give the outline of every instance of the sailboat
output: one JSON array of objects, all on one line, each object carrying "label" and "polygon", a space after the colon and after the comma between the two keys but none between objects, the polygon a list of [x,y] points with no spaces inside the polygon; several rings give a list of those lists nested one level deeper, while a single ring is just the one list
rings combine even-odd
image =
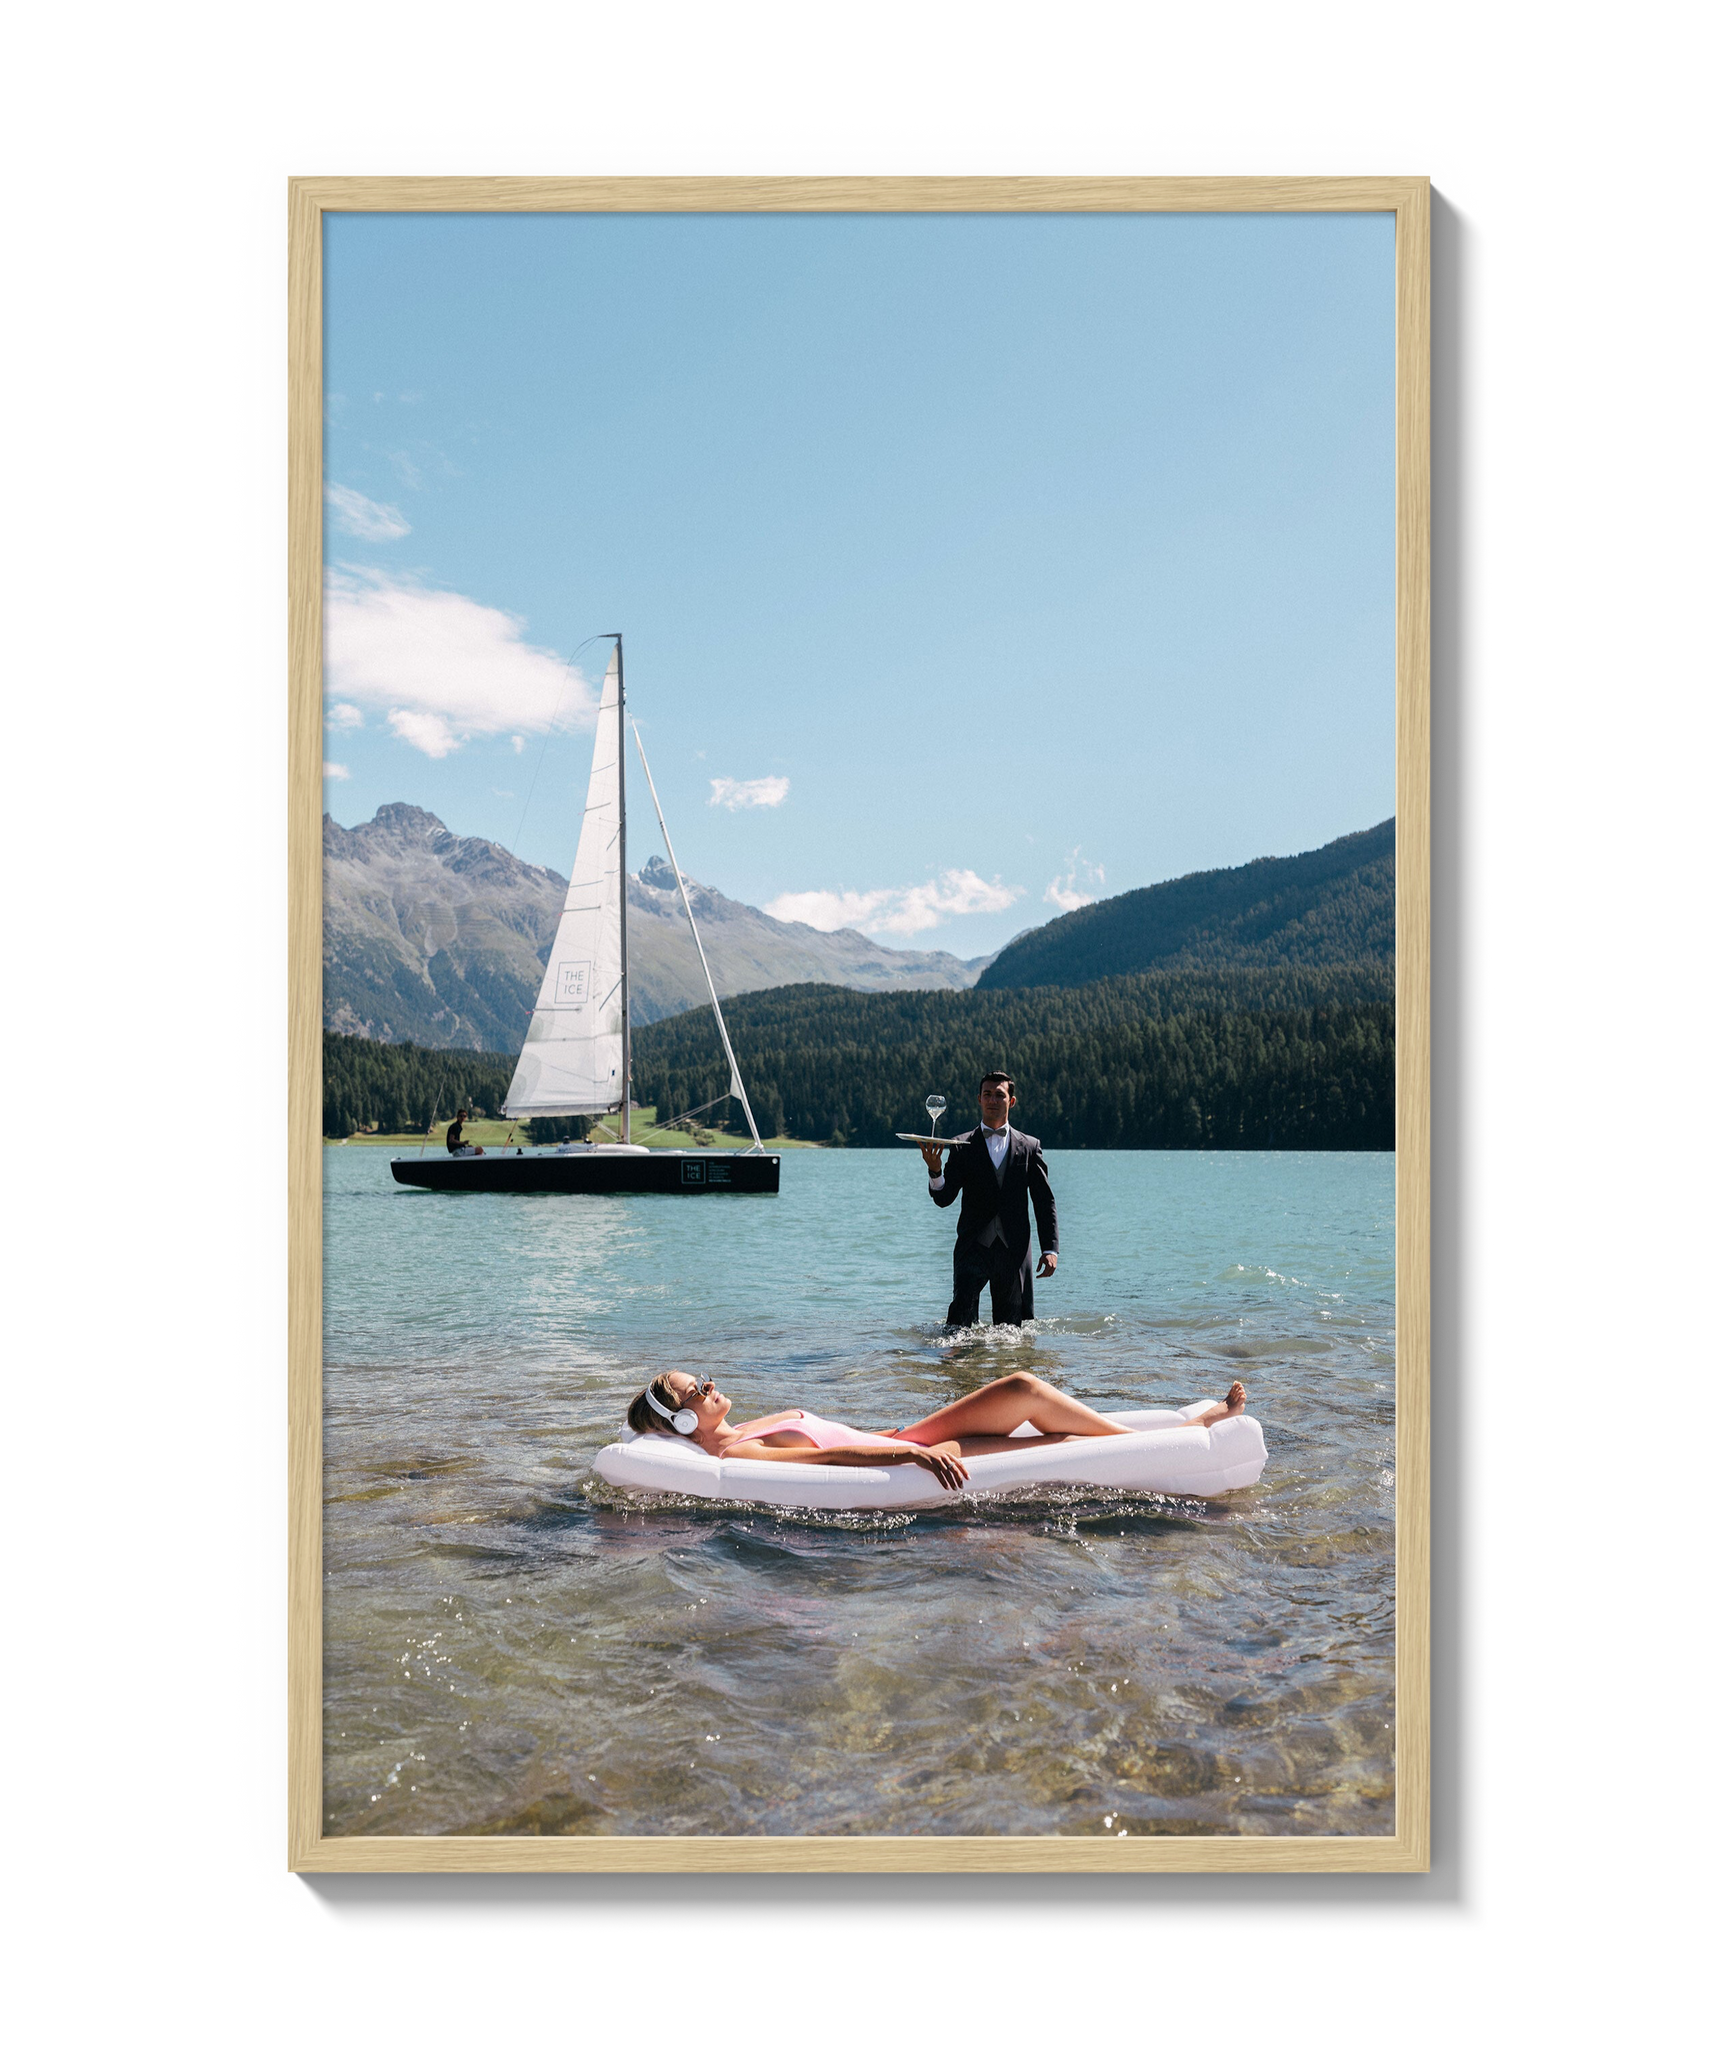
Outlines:
[{"label": "sailboat", "polygon": [[780,1156],[764,1150],[732,1049],[704,949],[635,724],[632,731],[704,973],[730,1077],[730,1092],[742,1105],[753,1143],[744,1152],[643,1147],[632,1142],[632,1067],[627,940],[624,656],[621,635],[616,635],[599,707],[589,787],[572,875],[540,991],[502,1111],[507,1118],[621,1115],[619,1142],[393,1159],[396,1182],[441,1191],[511,1193],[779,1193]]}]

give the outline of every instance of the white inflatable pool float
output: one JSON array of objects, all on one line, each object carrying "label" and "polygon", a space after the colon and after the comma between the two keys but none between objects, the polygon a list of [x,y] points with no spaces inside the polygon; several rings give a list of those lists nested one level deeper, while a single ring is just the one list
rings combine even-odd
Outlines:
[{"label": "white inflatable pool float", "polygon": [[[1203,1400],[1182,1409],[1105,1412],[1129,1431],[1127,1436],[1083,1438],[965,1459],[970,1479],[963,1495],[993,1495],[1043,1484],[1085,1484],[1186,1496],[1211,1497],[1256,1484],[1268,1456],[1261,1427],[1249,1414],[1232,1417],[1204,1429],[1173,1426],[1221,1404]],[[684,1438],[625,1431],[623,1440],[604,1447],[594,1460],[597,1474],[614,1486],[777,1506],[886,1511],[960,1499],[916,1465],[857,1467],[716,1458]],[[1025,1423],[1013,1435],[1028,1439],[1039,1433]]]}]

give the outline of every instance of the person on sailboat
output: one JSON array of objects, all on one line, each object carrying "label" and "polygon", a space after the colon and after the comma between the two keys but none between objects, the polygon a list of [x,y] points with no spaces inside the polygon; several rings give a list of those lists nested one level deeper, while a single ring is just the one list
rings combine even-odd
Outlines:
[{"label": "person on sailboat", "polygon": [[461,1110],[456,1112],[448,1130],[446,1142],[448,1153],[457,1156],[483,1156],[483,1147],[466,1144],[463,1140],[464,1127],[467,1117],[467,1111]]},{"label": "person on sailboat", "polygon": [[1040,1142],[1010,1125],[1016,1094],[1010,1075],[997,1068],[983,1076],[980,1091],[981,1124],[948,1146],[927,1142],[920,1149],[930,1174],[929,1193],[940,1208],[961,1200],[953,1259],[953,1292],[945,1320],[951,1327],[976,1324],[981,1291],[990,1288],[993,1325],[1018,1325],[1034,1316],[1029,1202],[1036,1218],[1040,1248],[1037,1277],[1053,1276],[1060,1258],[1057,1213]]},{"label": "person on sailboat", "polygon": [[[845,1466],[914,1464],[933,1474],[946,1490],[960,1491],[969,1477],[965,1459],[1087,1437],[1126,1435],[1132,1432],[1027,1372],[1015,1372],[943,1407],[917,1423],[885,1432],[856,1429],[822,1418],[803,1408],[777,1412],[735,1429],[727,1420],[733,1404],[710,1379],[671,1369],[657,1375],[629,1406],[627,1423],[637,1435],[658,1432],[686,1439],[715,1457]],[[1237,1379],[1220,1406],[1175,1426],[1206,1427],[1244,1412],[1247,1392]],[[1011,1435],[1024,1422],[1040,1433],[1024,1439]]]}]

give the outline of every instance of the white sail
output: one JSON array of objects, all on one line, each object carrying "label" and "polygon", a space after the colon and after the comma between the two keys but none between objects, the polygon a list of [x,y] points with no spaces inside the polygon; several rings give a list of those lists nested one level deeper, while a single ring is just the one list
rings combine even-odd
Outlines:
[{"label": "white sail", "polygon": [[625,1009],[622,923],[624,836],[620,656],[617,648],[608,668],[599,709],[589,790],[570,884],[543,982],[503,1110],[507,1118],[605,1113],[623,1105]]}]

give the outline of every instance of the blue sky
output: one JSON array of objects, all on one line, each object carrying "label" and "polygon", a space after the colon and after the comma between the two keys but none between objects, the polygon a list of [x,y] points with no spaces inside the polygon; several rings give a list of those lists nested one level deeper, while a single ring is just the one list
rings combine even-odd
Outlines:
[{"label": "blue sky", "polygon": [[[326,239],[327,807],[347,825],[401,799],[566,873],[577,834],[605,647],[579,644],[616,627],[626,633],[628,688],[684,868],[731,896],[824,925],[855,923],[885,943],[980,954],[1068,906],[1190,871],[1309,848],[1393,811],[1393,248],[1390,216],[330,216]],[[642,787],[632,801],[632,865],[659,846]]]}]

